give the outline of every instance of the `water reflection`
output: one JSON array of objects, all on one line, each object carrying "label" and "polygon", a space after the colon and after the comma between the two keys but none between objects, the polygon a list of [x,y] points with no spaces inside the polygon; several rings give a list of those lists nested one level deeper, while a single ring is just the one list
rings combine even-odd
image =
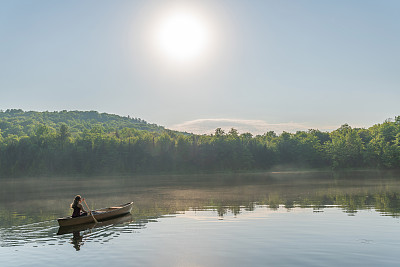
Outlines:
[{"label": "water reflection", "polygon": [[[84,266],[114,265],[163,266],[347,266],[398,266],[397,252],[398,248],[398,219],[379,216],[376,212],[361,212],[353,217],[349,217],[336,206],[324,206],[324,213],[314,212],[321,209],[311,207],[305,208],[295,207],[288,209],[283,205],[273,209],[263,205],[252,204],[248,206],[211,206],[200,208],[192,208],[178,214],[142,221],[135,221],[134,217],[126,222],[104,225],[88,225],[82,228],[59,229],[54,220],[52,225],[56,228],[47,233],[38,234],[42,228],[51,227],[50,223],[14,227],[14,234],[8,237],[14,238],[14,247],[0,248],[0,266],[68,266],[72,258],[84,255],[93,261],[85,261]],[[15,233],[23,228],[30,229],[31,240],[24,244],[24,234],[16,237]]]},{"label": "water reflection", "polygon": [[[61,235],[72,234],[73,236],[71,240],[71,243],[75,249],[75,250],[79,251],[81,247],[84,243],[84,236],[92,235],[97,228],[104,228],[110,226],[114,227],[120,224],[132,223],[135,221],[130,213],[125,215],[121,216],[115,218],[100,222],[96,223],[92,223],[74,226],[59,227],[57,235]],[[110,228],[105,230],[100,230],[104,234],[109,234]]]},{"label": "water reflection", "polygon": [[[102,222],[68,227],[58,227],[56,220],[7,228],[0,228],[0,234],[1,240],[0,247],[11,247],[22,246],[43,247],[56,245],[61,246],[70,245],[75,251],[79,251],[89,243],[103,245],[111,241],[118,241],[118,237],[130,235],[133,239],[133,234],[137,233],[146,228],[147,224],[155,222],[162,218],[166,218],[178,216],[189,217],[193,216],[203,220],[205,219],[211,222],[214,220],[225,220],[232,221],[232,217],[240,220],[248,218],[254,212],[258,217],[259,214],[290,213],[306,212],[319,213],[329,210],[335,211],[343,208],[343,207],[332,205],[326,205],[319,207],[294,205],[289,207],[285,205],[272,206],[253,203],[247,205],[209,206],[190,208],[185,211],[170,215],[162,215],[155,217],[145,219],[141,218],[137,218],[133,215],[129,214]],[[350,215],[354,216],[356,214],[351,211]],[[316,223],[310,219],[310,224]],[[377,211],[373,208],[372,211]]]},{"label": "water reflection", "polygon": [[65,227],[58,227],[57,220],[49,221],[32,224],[24,225],[8,228],[0,228],[0,234],[1,240],[0,247],[6,247],[30,245],[34,247],[53,245],[63,245],[69,242],[78,251],[87,242],[94,242],[103,243],[118,237],[122,233],[132,233],[139,229],[143,229],[148,222],[149,221],[143,220],[137,221],[130,213],[122,216],[97,223],[93,223],[75,226]]},{"label": "water reflection", "polygon": [[33,244],[34,246],[38,246],[45,243],[50,244],[54,244],[58,242],[53,233],[57,230],[57,226],[54,221],[46,221],[42,222],[6,228],[0,228],[0,235],[1,239],[0,247],[18,246],[28,244]]},{"label": "water reflection", "polygon": [[76,231],[74,232],[73,233],[73,238],[71,239],[71,243],[77,252],[78,251],[79,251],[81,246],[82,246],[84,242],[83,241],[83,237],[80,233],[80,231]]},{"label": "water reflection", "polygon": [[[396,218],[400,217],[400,175],[396,173],[356,172],[340,174],[339,173],[274,173],[177,176],[112,177],[80,178],[54,178],[4,179],[0,181],[0,246],[18,246],[28,244],[35,246],[71,244],[78,251],[86,242],[104,243],[119,236],[123,232],[131,232],[144,228],[149,221],[171,214],[192,210],[215,210],[217,218],[222,219],[228,214],[238,216],[244,212],[253,212],[257,207],[264,206],[273,211],[311,208],[314,213],[320,213],[327,209],[334,207],[350,215],[354,215],[363,210],[375,210],[384,216],[391,216]],[[91,207],[98,208],[112,206],[118,203],[135,202],[132,214],[110,224],[86,225],[84,229],[59,229],[55,219],[70,214],[69,205],[72,197],[78,193],[83,195]]]}]

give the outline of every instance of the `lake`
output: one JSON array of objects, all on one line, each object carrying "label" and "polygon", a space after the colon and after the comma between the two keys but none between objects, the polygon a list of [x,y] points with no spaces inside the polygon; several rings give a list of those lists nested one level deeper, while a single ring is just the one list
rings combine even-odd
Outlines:
[{"label": "lake", "polygon": [[[355,171],[351,172],[275,172],[246,174],[162,175],[152,175],[129,177],[90,177],[28,178],[0,179],[0,266],[68,266],[79,263],[85,266],[108,266],[112,265],[135,266],[390,266],[399,266],[397,255],[400,249],[400,172]],[[78,231],[67,233],[60,232],[56,218],[72,214],[69,205],[76,194],[81,194],[92,209],[111,206],[134,201],[134,207],[131,214]]]}]

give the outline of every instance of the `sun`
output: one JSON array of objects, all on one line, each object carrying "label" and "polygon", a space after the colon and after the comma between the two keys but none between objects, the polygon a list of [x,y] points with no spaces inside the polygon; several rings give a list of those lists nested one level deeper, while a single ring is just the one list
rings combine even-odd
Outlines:
[{"label": "sun", "polygon": [[206,54],[207,49],[209,49],[211,41],[211,32],[205,19],[198,14],[189,10],[175,10],[168,13],[160,19],[156,27],[154,42],[160,55],[171,61],[178,63],[187,63],[196,61]]}]

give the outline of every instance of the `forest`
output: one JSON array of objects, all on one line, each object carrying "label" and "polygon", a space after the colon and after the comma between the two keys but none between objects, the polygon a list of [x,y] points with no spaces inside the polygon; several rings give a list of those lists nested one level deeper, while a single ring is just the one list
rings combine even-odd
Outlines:
[{"label": "forest", "polygon": [[235,171],[249,171],[290,169],[362,169],[366,168],[393,169],[400,169],[400,116],[385,121],[367,128],[354,128],[346,124],[331,132],[324,132],[314,129],[294,133],[284,132],[280,134],[266,130],[265,134],[255,136],[250,133],[240,133],[233,128],[227,132],[218,127],[212,135],[198,135],[173,131],[137,118],[125,117],[93,111],[26,112],[18,109],[0,111],[0,176],[4,177],[50,175],[80,175],[170,173],[185,173]]}]

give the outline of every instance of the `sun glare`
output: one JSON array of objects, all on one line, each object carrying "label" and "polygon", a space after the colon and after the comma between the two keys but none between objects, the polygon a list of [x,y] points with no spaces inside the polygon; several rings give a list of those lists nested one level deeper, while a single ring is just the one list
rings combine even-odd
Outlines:
[{"label": "sun glare", "polygon": [[155,31],[155,44],[161,55],[172,61],[179,63],[187,63],[196,61],[205,54],[210,44],[210,31],[205,20],[198,15],[187,10],[177,10],[171,12],[160,19]]}]

